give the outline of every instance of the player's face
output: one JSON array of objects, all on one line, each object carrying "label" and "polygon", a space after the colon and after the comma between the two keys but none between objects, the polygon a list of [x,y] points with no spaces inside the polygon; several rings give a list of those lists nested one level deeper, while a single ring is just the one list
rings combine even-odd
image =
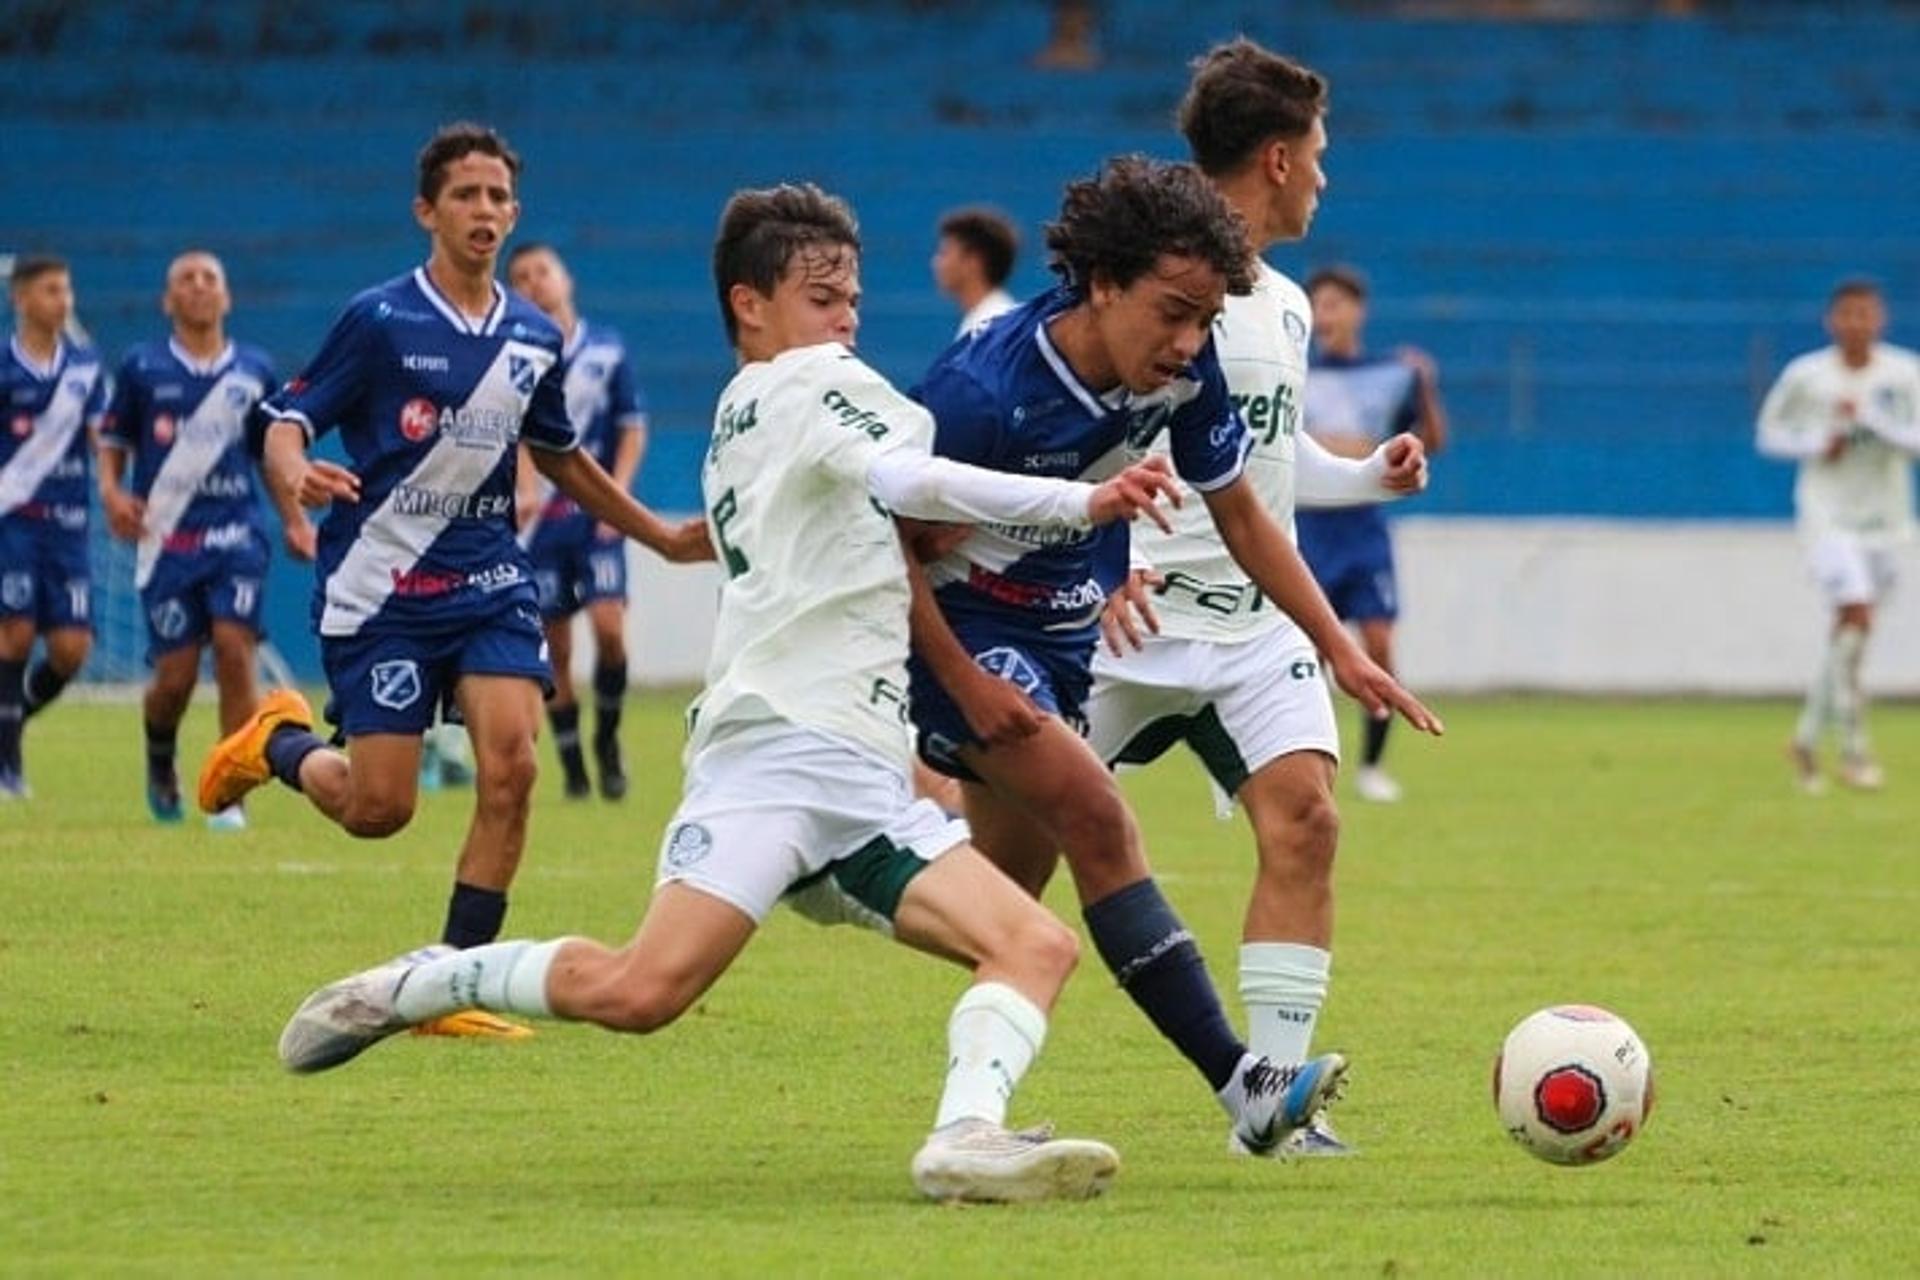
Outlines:
[{"label": "player's face", "polygon": [[474,151],[446,165],[443,186],[431,203],[417,197],[414,203],[417,221],[434,239],[436,250],[461,269],[489,271],[516,222],[520,208],[515,197],[511,172],[501,158]]},{"label": "player's face", "polygon": [[1346,289],[1337,285],[1325,284],[1314,291],[1311,297],[1315,341],[1323,347],[1344,349],[1355,345],[1366,320],[1366,304]]},{"label": "player's face", "polygon": [[230,296],[221,263],[211,255],[195,253],[181,256],[170,267],[162,305],[164,313],[184,327],[198,329],[209,328],[223,320],[230,308]]},{"label": "player's face", "polygon": [[931,269],[936,285],[943,293],[955,294],[962,287],[969,262],[969,252],[952,236],[942,236],[939,241],[936,252],[931,261]]},{"label": "player's face", "polygon": [[555,254],[542,250],[523,254],[514,260],[507,274],[511,288],[551,317],[572,304],[573,284],[569,272]]},{"label": "player's face", "polygon": [[13,289],[14,305],[23,325],[49,332],[58,332],[66,327],[73,311],[73,293],[70,274],[63,271],[48,271]]},{"label": "player's face", "polygon": [[1183,373],[1205,346],[1225,298],[1225,279],[1218,270],[1200,259],[1163,254],[1152,268],[1124,289],[1096,281],[1090,293],[1094,328],[1115,374],[1130,391],[1144,394],[1161,388]]},{"label": "player's face", "polygon": [[1885,306],[1877,295],[1866,293],[1844,294],[1832,304],[1827,313],[1826,324],[1830,337],[1842,351],[1855,356],[1865,356],[1882,337],[1886,324]]},{"label": "player's face", "polygon": [[741,350],[752,359],[768,359],[788,349],[836,341],[850,348],[855,345],[860,297],[857,254],[849,246],[809,246],[795,253],[770,296],[762,296],[746,285],[735,285],[730,295],[735,307]]},{"label": "player's face", "polygon": [[1320,197],[1327,184],[1323,164],[1328,138],[1323,120],[1316,118],[1308,133],[1286,147],[1287,163],[1277,196],[1277,218],[1281,238],[1298,239],[1305,235],[1317,210]]}]

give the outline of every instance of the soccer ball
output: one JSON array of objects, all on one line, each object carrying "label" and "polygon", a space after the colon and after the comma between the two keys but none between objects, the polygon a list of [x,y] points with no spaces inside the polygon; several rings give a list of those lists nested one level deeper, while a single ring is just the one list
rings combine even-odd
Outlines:
[{"label": "soccer ball", "polygon": [[1630,1025],[1612,1013],[1592,1005],[1559,1005],[1540,1010],[1521,1021],[1507,1037],[1494,1065],[1493,1094],[1500,1121],[1510,1136],[1532,1155],[1559,1165],[1585,1165],[1607,1160],[1624,1148],[1645,1124],[1654,1102],[1654,1082],[1648,1050]]}]

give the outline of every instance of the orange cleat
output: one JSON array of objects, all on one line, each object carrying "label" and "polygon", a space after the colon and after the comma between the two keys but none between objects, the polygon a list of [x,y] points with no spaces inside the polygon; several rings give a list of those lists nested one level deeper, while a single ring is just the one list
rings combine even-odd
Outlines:
[{"label": "orange cleat", "polygon": [[477,1009],[467,1009],[414,1025],[410,1034],[417,1036],[436,1036],[514,1041],[530,1038],[535,1034],[532,1028],[500,1017],[488,1011]]},{"label": "orange cleat", "polygon": [[197,798],[200,809],[214,815],[238,803],[247,793],[272,777],[265,749],[273,732],[283,725],[311,728],[314,716],[306,699],[293,689],[277,689],[265,694],[253,715],[240,728],[215,745],[199,773]]}]

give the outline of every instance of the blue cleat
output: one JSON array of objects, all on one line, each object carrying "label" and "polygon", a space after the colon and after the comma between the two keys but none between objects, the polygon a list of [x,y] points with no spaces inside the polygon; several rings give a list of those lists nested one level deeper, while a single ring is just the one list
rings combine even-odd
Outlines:
[{"label": "blue cleat", "polygon": [[175,824],[181,822],[183,817],[183,805],[177,779],[156,779],[149,776],[146,789],[146,798],[150,813],[155,821],[162,824]]},{"label": "blue cleat", "polygon": [[1260,1156],[1275,1156],[1296,1132],[1307,1127],[1339,1096],[1343,1088],[1348,1064],[1343,1054],[1328,1053],[1297,1065],[1278,1066],[1263,1057],[1245,1068],[1241,1078],[1243,1102],[1229,1139],[1229,1150]]}]

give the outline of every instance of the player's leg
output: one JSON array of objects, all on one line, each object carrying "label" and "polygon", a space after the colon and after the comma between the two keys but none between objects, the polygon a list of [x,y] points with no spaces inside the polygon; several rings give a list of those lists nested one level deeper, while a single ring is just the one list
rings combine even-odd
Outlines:
[{"label": "player's leg", "polygon": [[467,674],[456,685],[456,695],[475,753],[474,813],[462,847],[442,941],[461,949],[492,941],[497,935],[506,910],[506,895],[523,853],[532,793],[538,770],[535,752],[541,712],[541,687],[530,677],[512,675]]},{"label": "player's leg", "polygon": [[189,636],[183,643],[151,647],[151,677],[142,699],[146,760],[146,790],[150,813],[159,822],[178,822],[182,816],[182,803],[176,764],[178,726],[188,708],[197,680],[202,648],[198,640]]},{"label": "player's leg", "polygon": [[1872,621],[1872,605],[1877,595],[1875,578],[1869,555],[1856,539],[1836,535],[1821,539],[1809,549],[1810,568],[1831,609],[1831,623],[1789,749],[1799,787],[1812,794],[1825,787],[1817,754],[1829,725],[1841,728],[1843,740],[1842,772],[1845,776],[1845,736],[1849,719],[1858,724],[1856,694],[1860,662]]},{"label": "player's leg", "polygon": [[23,687],[25,715],[30,719],[53,702],[83,667],[92,650],[91,585],[88,542],[85,534],[62,530],[43,537],[38,563],[39,609],[38,624],[43,647],[43,659],[28,670]]},{"label": "player's leg", "polygon": [[[593,746],[602,797],[611,800],[623,799],[629,789],[618,735],[629,681],[628,658],[625,643],[624,575],[620,583],[623,598],[598,598],[588,605],[586,611],[595,645],[595,665],[593,679],[596,717],[593,738]],[[618,550],[596,558],[596,564],[622,553]]]},{"label": "player's leg", "polygon": [[1862,682],[1864,652],[1872,631],[1875,607],[1871,602],[1847,604],[1837,611],[1833,636],[1834,661],[1833,712],[1840,739],[1839,778],[1848,786],[1864,790],[1876,790],[1884,783],[1883,771],[1871,755],[1866,728],[1866,698]]},{"label": "player's leg", "polygon": [[[27,664],[35,641],[36,627],[31,605],[33,587],[31,574],[0,568],[0,606],[10,610],[0,617],[0,802],[26,796],[21,738],[25,715],[24,683]],[[26,605],[26,613],[14,612],[9,600]]]},{"label": "player's leg", "polygon": [[[42,633],[44,657],[27,672],[24,684],[25,715],[31,718],[53,702],[83,667],[91,652],[93,641],[92,626],[84,622],[51,627]],[[76,591],[90,589],[84,585],[69,584],[69,589]]]},{"label": "player's leg", "polygon": [[[1393,634],[1398,612],[1397,583],[1389,534],[1383,528],[1368,542],[1367,553],[1357,567],[1344,598],[1341,616],[1354,621],[1363,649],[1372,660],[1391,674],[1395,672]],[[1354,776],[1355,791],[1362,799],[1379,803],[1392,803],[1402,799],[1402,787],[1383,769],[1382,760],[1393,718],[1368,716],[1362,708],[1362,754]]]},{"label": "player's leg", "polygon": [[573,614],[547,617],[543,625],[551,660],[553,692],[547,703],[547,711],[563,773],[565,795],[570,799],[585,798],[591,794],[591,783],[586,770],[579,728],[580,711],[572,673],[573,653]]}]

